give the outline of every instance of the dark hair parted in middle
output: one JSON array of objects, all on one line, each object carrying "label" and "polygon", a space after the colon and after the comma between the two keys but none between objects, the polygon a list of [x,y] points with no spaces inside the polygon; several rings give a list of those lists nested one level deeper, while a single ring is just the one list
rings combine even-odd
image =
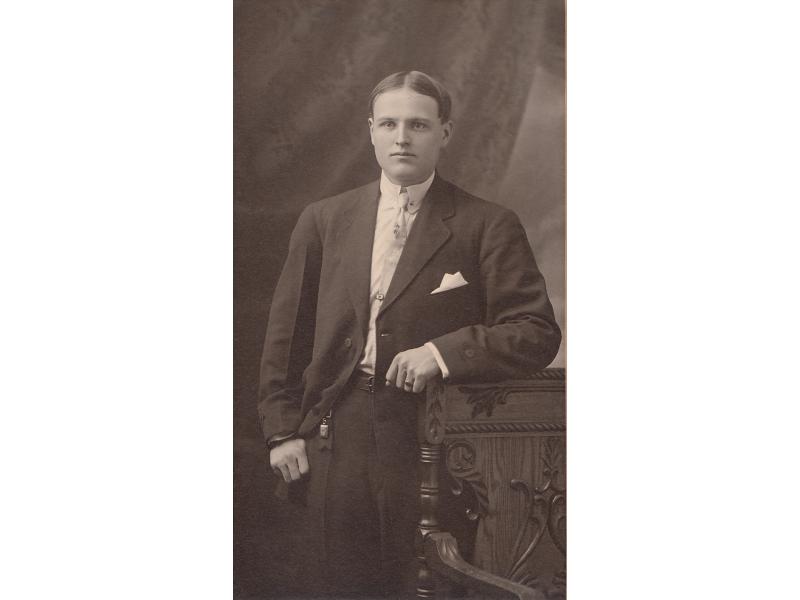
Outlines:
[{"label": "dark hair parted in middle", "polygon": [[375,99],[382,93],[395,89],[408,88],[422,95],[430,96],[438,103],[438,115],[442,123],[450,120],[451,106],[451,99],[449,93],[442,84],[432,77],[420,71],[401,71],[388,76],[378,83],[370,94],[369,103],[369,116],[372,117]]}]

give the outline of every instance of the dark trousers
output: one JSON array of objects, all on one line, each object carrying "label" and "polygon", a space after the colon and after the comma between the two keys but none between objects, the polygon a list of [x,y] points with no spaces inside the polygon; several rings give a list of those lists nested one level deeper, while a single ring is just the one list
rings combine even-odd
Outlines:
[{"label": "dark trousers", "polygon": [[372,393],[351,386],[336,403],[333,410],[330,439],[325,440],[316,435],[307,442],[310,470],[307,482],[305,514],[298,557],[303,556],[303,568],[297,572],[311,596],[320,597],[399,598],[413,595],[417,568],[414,550],[414,541],[419,512],[418,497],[416,422],[416,396],[383,389]]}]

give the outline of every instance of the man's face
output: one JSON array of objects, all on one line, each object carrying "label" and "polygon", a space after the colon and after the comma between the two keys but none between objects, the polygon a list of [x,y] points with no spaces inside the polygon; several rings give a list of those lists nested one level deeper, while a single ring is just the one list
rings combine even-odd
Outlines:
[{"label": "man's face", "polygon": [[438,116],[438,105],[434,98],[420,94],[408,88],[398,88],[379,94],[373,104],[373,117],[369,119],[370,136],[378,163],[391,181],[395,184],[403,186],[417,184],[426,180],[434,170],[439,158],[441,149],[447,145],[452,131],[452,122],[442,123]]}]

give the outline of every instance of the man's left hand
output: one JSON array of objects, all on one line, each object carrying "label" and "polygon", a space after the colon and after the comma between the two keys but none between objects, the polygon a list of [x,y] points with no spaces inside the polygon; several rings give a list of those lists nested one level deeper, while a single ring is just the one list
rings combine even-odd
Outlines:
[{"label": "man's left hand", "polygon": [[424,346],[404,351],[397,354],[394,358],[386,374],[386,386],[394,385],[398,388],[407,392],[419,393],[424,390],[429,381],[441,373],[439,366],[431,350]]}]

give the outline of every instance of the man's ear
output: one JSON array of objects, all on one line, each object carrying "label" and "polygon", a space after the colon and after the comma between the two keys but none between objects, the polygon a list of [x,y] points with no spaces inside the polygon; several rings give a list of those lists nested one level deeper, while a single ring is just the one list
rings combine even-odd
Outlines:
[{"label": "man's ear", "polygon": [[451,120],[443,124],[443,136],[442,147],[444,147],[448,144],[453,131],[453,124]]},{"label": "man's ear", "polygon": [[373,145],[374,145],[373,128],[373,126],[374,122],[372,117],[370,117],[369,119],[368,117],[368,122],[370,134],[370,138]]}]

